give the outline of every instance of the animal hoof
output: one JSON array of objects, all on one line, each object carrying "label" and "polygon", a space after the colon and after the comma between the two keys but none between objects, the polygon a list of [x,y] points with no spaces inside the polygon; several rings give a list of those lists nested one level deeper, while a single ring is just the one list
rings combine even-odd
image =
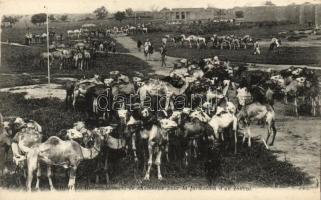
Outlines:
[{"label": "animal hoof", "polygon": [[149,181],[150,179],[150,177],[149,176],[145,176],[144,179],[144,180]]},{"label": "animal hoof", "polygon": [[158,180],[161,180],[159,181],[163,180],[163,177],[162,176],[158,176]]}]

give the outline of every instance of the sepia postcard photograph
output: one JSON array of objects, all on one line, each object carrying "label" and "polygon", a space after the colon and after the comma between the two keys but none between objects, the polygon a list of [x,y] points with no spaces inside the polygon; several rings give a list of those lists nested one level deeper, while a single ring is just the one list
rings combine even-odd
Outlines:
[{"label": "sepia postcard photograph", "polygon": [[0,200],[101,199],[160,199],[245,199],[320,199],[321,119],[321,0],[69,0],[0,0]]}]

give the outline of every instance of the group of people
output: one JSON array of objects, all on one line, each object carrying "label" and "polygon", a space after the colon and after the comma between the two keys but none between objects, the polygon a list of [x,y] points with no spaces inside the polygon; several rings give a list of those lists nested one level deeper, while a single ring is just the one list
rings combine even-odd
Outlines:
[{"label": "group of people", "polygon": [[[147,60],[147,56],[153,54],[154,50],[154,48],[152,44],[148,38],[147,38],[144,44],[143,49],[144,47],[144,53]],[[161,67],[166,67],[166,60],[167,50],[166,45],[167,44],[163,43],[162,44],[159,50],[160,50],[161,60]],[[141,48],[143,44],[141,40],[138,40],[137,43],[137,47],[139,52],[141,52]]]}]

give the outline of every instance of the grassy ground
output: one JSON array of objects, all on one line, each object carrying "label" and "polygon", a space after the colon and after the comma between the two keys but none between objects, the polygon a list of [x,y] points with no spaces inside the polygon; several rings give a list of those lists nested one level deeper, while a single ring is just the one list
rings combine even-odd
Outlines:
[{"label": "grassy ground", "polygon": [[[245,50],[223,50],[207,48],[203,48],[199,49],[195,48],[195,47],[191,49],[186,46],[184,47],[174,47],[173,43],[169,41],[167,54],[170,56],[184,58],[203,58],[212,57],[216,55],[222,58],[226,58],[233,62],[242,62],[272,64],[303,64],[316,65],[321,66],[321,47],[298,47],[294,46],[288,47],[280,47],[279,53],[275,52],[270,52],[267,47],[261,47],[261,55],[253,55],[253,49]],[[148,38],[153,43],[156,50],[160,49],[161,42],[161,38],[167,33],[151,33],[144,35],[136,35],[131,37],[135,40],[140,40],[143,42]],[[265,37],[265,34],[262,33],[261,37]]]},{"label": "grassy ground", "polygon": [[[131,77],[135,71],[141,71],[144,75],[152,72],[151,68],[148,64],[141,60],[135,57],[130,55],[116,54],[110,54],[107,56],[101,56],[97,57],[95,66],[93,66],[88,70],[83,72],[79,70],[59,70],[56,62],[51,67],[51,71],[52,77],[63,76],[74,77],[78,78],[85,75],[87,76],[91,76],[96,73],[103,75],[107,75],[110,71],[114,70],[118,70],[123,73],[127,74]],[[29,76],[37,78],[36,75],[47,75],[47,68],[41,68],[39,65],[39,56],[43,49],[39,48],[20,47],[10,46],[4,45],[1,53],[2,61],[2,65],[0,68],[0,73],[17,73],[19,74],[24,73],[33,74]],[[7,78],[3,76],[0,80],[0,87],[4,87],[18,85],[22,85],[18,83],[22,77],[11,77],[6,74]]]},{"label": "grassy ground", "polygon": [[[281,159],[274,154],[276,152],[266,150],[262,143],[254,139],[251,150],[244,145],[238,144],[239,153],[236,156],[230,153],[223,152],[222,169],[220,176],[215,182],[217,187],[234,187],[238,188],[255,186],[270,187],[302,186],[311,183],[311,177],[301,169],[295,167],[286,159]],[[156,180],[156,169],[152,169],[151,182],[142,182],[143,173],[140,169],[134,177],[134,171],[135,167],[132,161],[126,158],[120,161],[111,173],[112,177],[112,183],[106,188],[113,189],[157,189],[180,188],[187,188],[191,187],[204,189],[209,188],[204,177],[203,164],[196,161],[188,168],[183,168],[179,161],[173,161],[169,163],[164,163],[162,169],[165,180],[161,181]],[[45,136],[56,135],[59,130],[71,127],[73,122],[85,118],[82,114],[65,110],[63,102],[57,98],[33,99],[27,100],[23,98],[23,94],[18,94],[0,93],[0,112],[5,116],[19,116],[33,119],[42,124]],[[39,53],[36,48],[31,48],[25,49],[21,47],[14,48],[8,47],[2,55],[3,63],[0,72],[19,74],[23,72],[28,72],[28,74],[16,76],[8,74],[0,76],[0,88],[18,85],[24,85],[33,84],[36,77],[41,82],[46,82],[45,75],[48,69],[40,69],[37,65],[37,56],[33,55]],[[146,74],[153,72],[150,66],[143,61],[132,56],[117,54],[107,58],[102,57],[97,60],[97,65],[88,71],[82,72],[76,70],[68,71],[61,71],[53,69],[53,77],[79,77],[85,75],[92,76],[95,72],[103,75],[112,70],[118,70],[131,76],[136,71],[142,72]],[[284,139],[284,135],[289,135],[292,137],[287,138],[281,142],[282,146],[286,146],[285,152],[291,153],[292,146],[288,145],[288,140],[292,141],[295,134],[295,141],[302,141],[297,135],[304,133],[308,135],[318,133],[311,129],[307,134],[303,123],[301,130],[291,136],[288,132],[292,131],[292,127],[287,126],[289,119],[285,119],[281,113],[284,112],[284,107],[278,107],[278,125],[282,131],[276,139]],[[78,171],[78,175],[77,184],[78,188],[105,189],[103,184],[96,185],[92,184],[88,186],[85,179],[84,172],[93,174],[96,166],[90,161],[87,163],[82,164]],[[17,183],[18,174],[15,174],[4,177],[0,177],[0,187],[17,188],[22,189],[25,182]],[[54,184],[61,188],[66,189],[67,181],[63,176],[64,174],[62,169],[57,168],[55,171]],[[173,49],[169,48],[169,53],[183,54],[187,56],[192,55],[190,51],[199,51],[192,49]],[[41,186],[48,189],[48,182],[44,174],[41,180]],[[317,152],[320,147],[316,146],[312,149],[305,149],[306,155],[313,151]],[[305,137],[303,147],[309,147],[310,139]],[[206,52],[202,50],[198,53],[194,52],[197,56],[207,56]],[[147,36],[156,41],[161,37],[150,34]],[[242,59],[242,55],[238,55],[240,52],[235,52],[232,57]],[[281,57],[288,57],[288,59],[298,59],[284,53]],[[302,150],[297,147],[297,154],[302,154]],[[262,129],[259,131],[253,131],[253,133],[263,133]],[[309,157],[313,162],[317,159]],[[294,128],[296,132],[297,127]]]},{"label": "grassy ground", "polygon": [[233,62],[246,62],[253,63],[276,64],[290,64],[297,65],[312,64],[321,65],[321,48],[317,47],[307,47],[309,48],[301,47],[281,47],[279,53],[274,53],[269,51],[268,48],[261,48],[261,55],[253,55],[251,50],[242,50],[234,51],[226,50],[204,49],[188,49],[183,51],[179,48],[171,48],[167,51],[169,56],[191,58],[205,58],[212,57],[216,55],[220,58],[225,58]]},{"label": "grassy ground", "polygon": [[[274,187],[299,186],[310,183],[309,177],[298,168],[287,162],[277,160],[275,155],[270,151],[266,150],[263,144],[254,141],[253,146],[250,150],[245,146],[239,144],[239,151],[237,156],[228,152],[223,153],[222,166],[222,171],[220,177],[215,182],[217,187],[238,187],[251,186]],[[186,187],[203,188],[207,187],[201,162],[194,161],[192,165],[188,168],[183,168],[179,161],[173,161],[169,163],[165,163],[162,169],[165,180],[160,182],[155,180],[156,174],[156,168],[152,173],[152,182],[140,182],[143,175],[140,169],[135,179],[133,161],[124,158],[117,166],[116,170],[112,172],[112,182],[109,188],[114,189],[135,188],[156,189],[176,187],[182,188]],[[43,131],[46,136],[55,135],[60,130],[72,126],[73,122],[83,118],[84,116],[78,113],[69,112],[65,111],[63,104],[57,99],[25,100],[22,94],[18,94],[0,93],[0,112],[5,116],[19,116],[31,118],[43,125]],[[78,179],[77,183],[79,188],[88,188],[83,172],[93,172],[95,168],[90,162],[82,165],[78,172]],[[16,180],[17,175],[9,175],[1,178],[3,187],[20,188],[24,186],[17,185]],[[56,174],[54,182],[60,188],[65,188],[67,180],[62,177],[63,174],[61,169],[56,169]],[[90,188],[94,189],[105,188],[102,184],[94,186],[91,184]],[[46,188],[47,181],[45,175],[41,183]]]},{"label": "grassy ground", "polygon": [[[6,41],[19,43],[24,44],[25,40],[25,35],[28,31],[31,33],[35,34],[39,34],[46,33],[46,26],[31,26],[30,25],[29,30],[24,26],[16,26],[13,28],[7,28],[2,30],[1,39],[1,41]],[[54,23],[50,23],[49,28],[50,30],[55,32],[57,36],[58,35],[63,34],[64,40],[62,43],[67,45],[68,44],[73,44],[77,42],[78,41],[69,40],[67,37],[67,31],[70,30],[80,29],[82,24],[85,24],[85,22],[68,22],[62,23],[52,22]],[[124,53],[129,52],[115,41],[115,40],[111,38],[106,38],[109,40],[113,40],[116,44],[116,49],[118,52],[122,52]],[[42,44],[34,44],[30,46],[33,46],[43,48],[45,51],[45,47],[46,43]],[[110,24],[115,24],[116,22],[111,21]],[[108,24],[108,21],[106,21],[102,24]],[[106,39],[101,39],[104,40]]]}]

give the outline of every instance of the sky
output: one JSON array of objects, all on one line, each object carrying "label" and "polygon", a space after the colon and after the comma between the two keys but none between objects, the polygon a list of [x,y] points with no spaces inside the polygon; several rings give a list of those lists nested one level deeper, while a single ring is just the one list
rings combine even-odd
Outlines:
[{"label": "sky", "polygon": [[[97,8],[101,6],[105,6],[109,12],[114,12],[120,10],[124,10],[127,8],[131,8],[134,10],[148,10],[157,9],[159,10],[165,7],[170,8],[184,8],[203,7],[205,8],[209,6],[213,7],[222,8],[230,8],[238,6],[255,6],[264,4],[265,0],[196,0],[0,0],[0,15],[7,14],[31,14],[43,12],[47,12],[44,7],[46,5],[49,13],[59,14],[60,13],[91,13]],[[299,4],[304,2],[317,3],[321,3],[321,0],[272,0],[273,3],[277,5],[287,5],[293,3]]]}]

